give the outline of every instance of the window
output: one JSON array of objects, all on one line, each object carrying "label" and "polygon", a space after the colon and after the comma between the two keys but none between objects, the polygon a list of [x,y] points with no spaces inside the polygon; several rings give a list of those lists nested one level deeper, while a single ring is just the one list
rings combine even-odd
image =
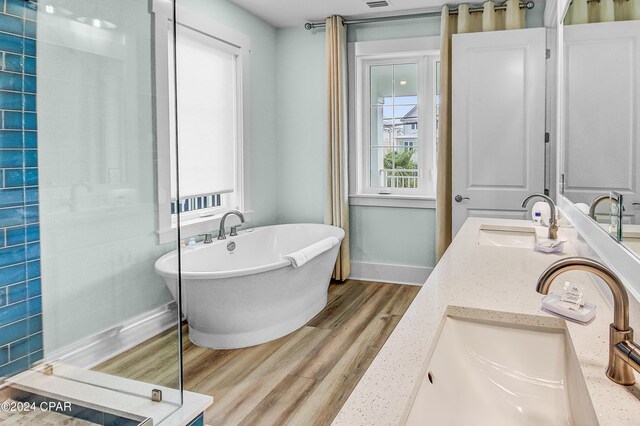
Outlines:
[{"label": "window", "polygon": [[[176,105],[178,112],[178,150],[180,162],[179,199],[178,194],[175,157],[171,158],[172,205],[178,204],[183,222],[214,215],[221,210],[240,209],[241,189],[237,184],[237,172],[242,166],[238,150],[242,145],[242,97],[240,48],[183,25],[178,25],[176,38],[177,78],[177,105],[170,90],[170,114],[174,118]],[[175,138],[175,130],[171,125],[169,134]]]},{"label": "window", "polygon": [[439,100],[437,92],[438,81],[439,51],[424,48],[430,46],[436,47],[436,43],[427,43],[425,39],[409,39],[409,44],[424,49],[418,50],[408,50],[401,40],[394,41],[357,43],[352,48],[356,70],[351,75],[352,96],[355,101],[351,123],[355,130],[355,143],[351,145],[353,160],[351,164],[352,173],[351,204],[360,204],[359,198],[379,199],[383,198],[433,200],[435,195],[435,157],[437,142],[437,115]]},{"label": "window", "polygon": [[[178,61],[174,74],[173,29],[170,15],[164,17],[156,10],[156,20],[167,24],[156,30],[158,138],[158,172],[159,228],[160,242],[166,242],[174,238],[179,212],[182,235],[186,237],[209,231],[218,225],[221,214],[231,209],[247,212],[244,172],[244,126],[247,121],[244,115],[244,100],[247,95],[245,80],[248,39],[243,35],[177,6],[178,19],[175,57]],[[166,123],[160,119],[164,111],[170,119]],[[179,160],[179,181],[176,167],[176,153]],[[176,145],[176,106],[178,141]]]}]

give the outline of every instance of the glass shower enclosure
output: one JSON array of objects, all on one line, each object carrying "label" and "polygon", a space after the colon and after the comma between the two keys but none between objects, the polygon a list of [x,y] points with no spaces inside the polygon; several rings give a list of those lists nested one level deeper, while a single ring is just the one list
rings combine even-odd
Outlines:
[{"label": "glass shower enclosure", "polygon": [[[179,248],[179,232],[174,224],[162,220],[171,212],[171,176],[160,176],[175,156],[175,138],[169,138],[168,77],[173,71],[171,57],[174,5],[172,0],[0,0],[0,49],[1,53],[0,90],[2,125],[0,136],[0,179],[6,188],[8,175],[18,198],[14,204],[0,203],[0,303],[0,348],[0,376],[4,377],[3,399],[73,402],[72,412],[48,412],[107,424],[115,418],[138,424],[150,420],[155,424],[171,415],[182,403],[181,352],[181,312],[170,291],[179,294],[179,276],[166,282],[153,268],[158,257]],[[26,417],[26,421],[41,422],[46,419]]]}]

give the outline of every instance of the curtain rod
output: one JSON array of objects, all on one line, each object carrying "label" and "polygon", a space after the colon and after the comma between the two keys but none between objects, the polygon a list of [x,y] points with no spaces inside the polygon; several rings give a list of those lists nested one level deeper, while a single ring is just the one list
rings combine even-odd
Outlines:
[{"label": "curtain rod", "polygon": [[[438,16],[442,14],[439,10],[433,12],[429,12],[379,17],[368,18],[349,20],[345,20],[343,24],[347,25],[367,23],[387,21],[397,20],[409,18],[417,18]],[[310,30],[316,28],[324,28],[327,24],[324,22],[315,22],[317,23],[307,22],[303,25],[305,29]],[[533,9],[535,5],[534,1],[530,0],[518,3],[520,8]],[[483,11],[482,7],[469,8],[470,13]],[[507,5],[495,6],[495,10],[505,10]],[[452,15],[458,14],[458,10],[457,8],[450,11],[449,14]]]}]

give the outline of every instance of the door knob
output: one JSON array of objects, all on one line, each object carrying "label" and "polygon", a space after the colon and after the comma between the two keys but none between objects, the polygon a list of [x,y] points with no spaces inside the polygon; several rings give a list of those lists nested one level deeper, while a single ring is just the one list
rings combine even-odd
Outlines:
[{"label": "door knob", "polygon": [[458,195],[455,196],[455,201],[459,203],[463,201],[463,200],[467,200],[471,199],[468,197],[464,197],[458,194]]}]

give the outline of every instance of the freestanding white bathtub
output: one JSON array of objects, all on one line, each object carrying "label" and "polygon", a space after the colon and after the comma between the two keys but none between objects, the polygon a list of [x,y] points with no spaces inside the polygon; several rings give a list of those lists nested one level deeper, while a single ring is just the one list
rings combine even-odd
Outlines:
[{"label": "freestanding white bathtub", "polygon": [[[319,224],[287,224],[261,227],[239,232],[237,236],[207,244],[202,243],[182,249],[181,268],[182,310],[188,322],[190,339],[197,345],[217,349],[228,349],[252,346],[273,340],[290,333],[303,326],[326,306],[330,279],[344,233],[341,228]],[[284,255],[303,249],[328,237],[338,238],[338,243],[297,268],[292,267],[292,261],[283,259]],[[156,272],[163,277],[173,296],[177,301],[177,287],[178,267],[177,250],[166,254],[155,262]]]}]

